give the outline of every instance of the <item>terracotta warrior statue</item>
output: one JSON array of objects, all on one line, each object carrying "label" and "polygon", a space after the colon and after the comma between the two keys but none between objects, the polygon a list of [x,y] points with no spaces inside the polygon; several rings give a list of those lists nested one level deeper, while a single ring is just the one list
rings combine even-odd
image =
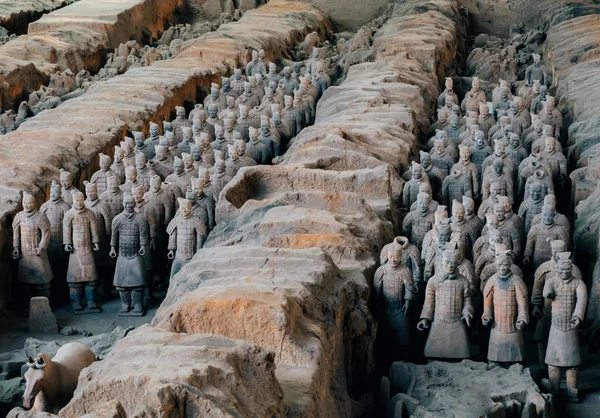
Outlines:
[{"label": "terracotta warrior statue", "polygon": [[99,277],[103,279],[104,289],[104,293],[108,295],[112,286],[112,271],[109,275],[107,268],[111,263],[109,255],[109,242],[111,222],[112,218],[108,206],[99,199],[99,195],[97,189],[97,184],[84,181],[86,197],[85,206],[95,214],[99,241],[99,250],[94,252],[95,263]]},{"label": "terracotta warrior statue", "polygon": [[73,177],[71,173],[61,168],[60,173],[60,183],[62,188],[61,193],[63,199],[67,204],[72,205],[72,198],[71,191],[79,191],[73,184]]},{"label": "terracotta warrior statue", "polygon": [[65,215],[63,225],[63,235],[64,251],[69,253],[69,262],[67,276],[67,282],[69,286],[71,303],[74,313],[94,313],[99,311],[96,301],[97,280],[98,278],[94,253],[100,250],[100,238],[96,216],[93,211],[86,207],[84,194],[76,190],[72,194],[73,206]]},{"label": "terracotta warrior statue", "polygon": [[374,280],[374,292],[375,302],[382,322],[380,331],[391,345],[390,350],[395,352],[410,344],[410,322],[408,317],[411,301],[416,300],[417,289],[413,281],[411,271],[403,263],[403,250],[401,245],[395,241],[388,245],[387,256],[387,262],[376,270]]},{"label": "terracotta warrior statue", "polygon": [[117,175],[118,185],[122,184],[125,180],[125,166],[123,162],[124,152],[120,146],[114,146],[114,160],[111,166],[110,165],[110,170]]},{"label": "terracotta warrior statue", "polygon": [[[475,242],[479,236],[484,225],[484,223],[481,218],[478,217],[475,211],[475,203],[473,199],[467,196],[463,196],[462,203],[464,210],[465,228],[470,240],[472,249]],[[466,252],[464,253],[468,255],[470,253]]]},{"label": "terracotta warrior statue", "polygon": [[543,263],[551,259],[551,254],[550,241],[555,240],[569,241],[569,236],[564,227],[555,224],[554,218],[556,214],[556,210],[552,207],[548,205],[544,205],[541,214],[541,218],[542,222],[532,226],[527,236],[527,242],[523,262],[526,265],[532,264],[534,271]]},{"label": "terracotta warrior statue", "polygon": [[16,214],[12,224],[13,232],[13,248],[12,257],[19,260],[17,279],[26,287],[27,305],[31,296],[42,296],[49,297],[50,283],[54,279],[47,252],[50,241],[51,233],[50,223],[46,215],[38,211],[35,206],[35,198],[27,192],[23,192],[22,205],[24,210]]},{"label": "terracotta warrior statue", "polygon": [[[423,257],[424,267],[424,279],[426,282],[433,276],[441,272],[442,271],[443,255],[447,247],[447,245],[450,240],[452,232],[449,219],[445,218],[440,220],[436,228],[438,232],[438,236],[436,241],[432,243],[432,245],[427,248],[422,248],[425,252]],[[458,264],[458,258],[457,260],[457,266]]]},{"label": "terracotta warrior statue", "polygon": [[145,142],[147,146],[149,146],[152,151],[152,153],[154,153],[154,149],[156,145],[159,145],[160,138],[159,133],[159,125],[153,122],[149,122],[149,132],[150,134],[149,138],[147,138]]},{"label": "terracotta warrior statue", "polygon": [[180,271],[183,266],[188,263],[202,246],[208,234],[204,224],[200,219],[192,215],[192,202],[186,199],[178,198],[180,215],[175,217],[169,224],[167,231],[169,236],[168,251],[167,257],[173,261],[171,272],[171,278]]},{"label": "terracotta warrior statue", "polygon": [[[546,282],[552,277],[556,276],[558,270],[559,254],[567,251],[567,244],[561,240],[552,240],[550,244],[552,254],[552,258],[548,261],[542,264],[535,272],[534,276],[533,289],[531,297],[531,305],[533,305],[533,316],[538,319],[533,338],[537,341],[538,349],[538,357],[541,366],[545,368],[545,359],[549,334],[551,325],[551,300],[543,298],[543,290]],[[573,278],[582,279],[582,275],[578,267],[573,264],[572,269]]]},{"label": "terracotta warrior statue", "polygon": [[40,206],[40,212],[45,215],[50,223],[51,232],[50,241],[48,248],[48,257],[50,261],[53,273],[59,280],[63,280],[66,275],[68,259],[64,251],[63,240],[63,221],[65,213],[72,207],[65,202],[62,196],[61,186],[56,181],[52,181],[50,189],[50,199]]},{"label": "terracotta warrior statue", "polygon": [[530,190],[530,194],[520,206],[518,213],[519,217],[524,221],[524,231],[527,235],[532,225],[533,218],[540,213],[541,213],[543,205],[542,188],[542,184],[538,181],[531,183]]},{"label": "terracotta warrior statue", "polygon": [[566,368],[567,393],[569,400],[579,402],[578,385],[579,368],[581,364],[579,334],[579,328],[584,317],[587,304],[587,289],[585,283],[581,279],[573,277],[573,266],[570,258],[570,253],[558,253],[557,273],[546,281],[543,291],[543,297],[551,300],[551,324],[545,361],[548,366],[549,379],[546,383],[543,379],[542,384],[548,388],[554,394],[558,394],[560,389],[561,371]]},{"label": "terracotta warrior statue", "polygon": [[452,211],[453,202],[463,198],[461,196],[466,196],[473,197],[472,182],[472,178],[467,176],[466,172],[455,167],[450,174],[444,180],[442,186],[442,203],[449,207],[450,211]]},{"label": "terracotta warrior statue", "polygon": [[480,184],[483,176],[483,164],[489,156],[493,154],[493,150],[486,142],[483,131],[480,130],[475,132],[474,137],[474,144],[469,149],[470,159],[477,169],[478,179],[478,184]]},{"label": "terracotta warrior statue", "polygon": [[173,132],[175,136],[176,142],[181,142],[183,138],[183,132],[181,128],[186,127],[190,127],[191,129],[192,123],[190,120],[186,118],[186,112],[184,107],[178,106],[176,108],[176,118],[171,123],[173,127]]},{"label": "terracotta warrior statue", "polygon": [[453,80],[451,77],[447,77],[445,81],[445,90],[439,95],[438,100],[438,107],[442,107],[446,105],[446,97],[452,97],[452,103],[456,104],[460,103],[456,94],[453,90]]},{"label": "terracotta warrior statue", "polygon": [[151,160],[155,156],[154,147],[147,144],[145,136],[143,132],[137,131],[132,131],[135,143],[134,154],[142,153],[145,155],[147,160]]},{"label": "terracotta warrior statue", "polygon": [[404,208],[409,209],[416,200],[419,192],[419,187],[420,183],[425,182],[429,182],[428,178],[423,172],[422,166],[418,163],[412,162],[411,170],[412,178],[404,184],[403,193],[403,204]]},{"label": "terracotta warrior statue", "polygon": [[508,363],[523,362],[525,358],[525,346],[522,331],[529,323],[528,294],[526,285],[520,278],[512,274],[511,267],[513,260],[509,251],[497,251],[495,256],[496,272],[487,282],[483,291],[484,301],[484,312],[482,318],[482,325],[487,326],[491,325],[491,332],[487,357],[490,362],[503,364]]},{"label": "terracotta warrior statue", "polygon": [[112,226],[110,258],[117,258],[115,274],[113,283],[119,292],[121,301],[121,309],[118,315],[125,316],[143,316],[145,312],[143,302],[144,290],[146,283],[146,273],[144,258],[149,242],[148,223],[135,210],[135,201],[129,193],[125,193],[123,197],[123,211],[113,219]]},{"label": "terracotta warrior statue", "polygon": [[[416,246],[412,245],[406,237],[399,236],[394,238],[394,243],[402,247],[402,259],[403,265],[411,270],[413,281],[417,289],[422,281],[421,257],[419,249]],[[391,243],[384,246],[380,254],[380,264],[383,265],[388,262],[388,249],[393,245]]]},{"label": "terracotta warrior statue", "polygon": [[452,168],[452,170],[458,169],[461,170],[465,178],[469,179],[470,185],[470,189],[472,190],[474,199],[478,199],[480,192],[479,171],[477,166],[471,161],[471,151],[469,147],[463,145],[459,145],[459,162],[455,164]]},{"label": "terracotta warrior statue", "polygon": [[533,64],[527,67],[525,74],[525,81],[529,86],[533,85],[534,80],[539,80],[542,85],[548,86],[549,84],[548,73],[546,68],[541,62],[541,55],[533,53],[532,55],[533,59]]},{"label": "terracotta warrior statue", "polygon": [[103,193],[107,190],[107,177],[110,175],[118,175],[111,168],[112,162],[111,157],[100,152],[99,157],[99,161],[100,169],[93,174],[90,181],[96,184],[99,195]]},{"label": "terracotta warrior statue", "polygon": [[462,359],[470,357],[469,343],[467,329],[471,324],[474,312],[473,306],[471,302],[470,283],[465,277],[457,273],[457,253],[452,250],[445,250],[443,257],[442,271],[430,279],[427,284],[425,300],[417,328],[422,331],[432,326],[425,347],[424,355],[430,359],[443,358]]},{"label": "terracotta warrior statue", "polygon": [[461,108],[463,112],[469,111],[473,110],[479,112],[479,108],[480,104],[487,104],[487,99],[485,93],[480,88],[480,81],[478,77],[473,77],[471,82],[472,86],[471,90],[466,94],[461,104]]},{"label": "terracotta warrior statue", "polygon": [[417,197],[417,207],[415,211],[410,211],[404,219],[402,227],[403,235],[409,238],[410,242],[421,249],[423,241],[427,232],[433,228],[434,221],[434,217],[428,208],[431,200],[431,195],[424,193],[419,193]]}]

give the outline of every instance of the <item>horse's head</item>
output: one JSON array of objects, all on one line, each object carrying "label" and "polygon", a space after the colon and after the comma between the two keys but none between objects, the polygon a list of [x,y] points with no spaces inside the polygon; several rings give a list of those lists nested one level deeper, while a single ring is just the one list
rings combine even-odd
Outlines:
[{"label": "horse's head", "polygon": [[49,360],[46,355],[41,355],[35,359],[29,357],[27,363],[28,369],[24,376],[26,380],[26,387],[23,398],[23,408],[28,410],[32,408],[38,393],[42,390],[44,381],[45,369]]}]

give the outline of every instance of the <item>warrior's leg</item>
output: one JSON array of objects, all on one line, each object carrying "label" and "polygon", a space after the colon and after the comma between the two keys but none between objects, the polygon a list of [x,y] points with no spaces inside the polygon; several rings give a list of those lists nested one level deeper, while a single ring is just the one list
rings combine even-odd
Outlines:
[{"label": "warrior's leg", "polygon": [[153,287],[154,271],[152,270],[147,270],[146,273],[146,286],[144,290],[144,301],[146,304],[150,304],[153,300]]},{"label": "warrior's leg", "polygon": [[97,309],[96,294],[97,296],[97,281],[92,281],[94,282],[90,282],[86,283],[85,288],[85,294],[87,302],[87,305],[88,309]]},{"label": "warrior's leg", "polygon": [[69,283],[70,298],[72,305],[72,309],[75,311],[79,311],[83,310],[82,301],[82,290],[83,285],[78,283]]},{"label": "warrior's leg", "polygon": [[539,364],[541,369],[545,369],[546,366],[545,361],[546,354],[547,348],[547,343],[545,342],[539,342],[537,343],[538,351],[538,356]]},{"label": "warrior's leg", "polygon": [[121,308],[120,312],[122,313],[126,313],[129,311],[131,303],[131,291],[126,288],[118,287],[116,288],[119,292],[121,303]]},{"label": "warrior's leg", "polygon": [[556,395],[560,392],[561,371],[560,367],[552,366],[548,365],[548,371],[550,386],[550,390],[552,394]]},{"label": "warrior's leg", "polygon": [[572,402],[579,402],[578,386],[578,382],[579,368],[575,367],[576,368],[570,368],[566,370],[566,379],[568,391],[568,400]]},{"label": "warrior's leg", "polygon": [[141,288],[137,288],[131,291],[132,296],[133,312],[138,313],[144,312],[143,311],[143,305],[144,289],[142,286]]}]

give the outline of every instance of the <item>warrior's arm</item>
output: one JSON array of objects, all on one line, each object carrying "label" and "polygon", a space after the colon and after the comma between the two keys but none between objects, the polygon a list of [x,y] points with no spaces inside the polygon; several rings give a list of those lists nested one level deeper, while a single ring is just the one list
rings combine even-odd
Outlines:
[{"label": "warrior's arm", "polygon": [[517,322],[520,321],[525,322],[523,323],[528,324],[530,320],[529,315],[529,310],[526,284],[522,283],[516,286],[516,298],[518,311]]},{"label": "warrior's arm", "polygon": [[203,246],[203,244],[207,236],[207,232],[205,228],[203,222],[198,219],[197,225],[196,228],[196,252],[200,250]]},{"label": "warrior's arm", "polygon": [[146,219],[140,218],[138,221],[139,226],[140,238],[140,244],[143,248],[149,244],[150,237],[149,236],[149,228],[148,223]]},{"label": "warrior's arm", "polygon": [[173,219],[169,224],[167,231],[169,235],[168,250],[173,250],[174,252],[177,248],[177,220]]},{"label": "warrior's arm", "polygon": [[515,203],[515,199],[513,189],[513,182],[510,178],[507,182],[506,180],[507,188],[507,196],[512,204],[514,204]]},{"label": "warrior's arm", "polygon": [[426,319],[431,322],[433,319],[435,307],[436,292],[434,287],[436,282],[430,280],[427,284],[426,289],[425,299],[421,313],[420,319]]},{"label": "warrior's arm", "polygon": [[412,221],[411,217],[407,215],[404,219],[403,221],[402,228],[402,234],[407,237],[410,237],[411,235],[412,225]]},{"label": "warrior's arm", "polygon": [[471,318],[472,317],[474,313],[474,308],[472,302],[472,298],[470,288],[470,286],[468,282],[466,282],[463,291],[463,298],[464,304],[462,312],[463,317],[466,317],[468,314]]},{"label": "warrior's arm", "polygon": [[532,288],[531,303],[533,305],[540,306],[544,306],[544,298],[542,294],[544,289],[546,279],[548,272],[540,272],[540,269],[546,266],[542,265],[537,270],[534,275],[533,290]]},{"label": "warrior's arm", "polygon": [[87,212],[89,213],[89,217],[90,227],[91,233],[92,243],[99,243],[100,241],[96,216],[96,214],[90,210]]},{"label": "warrior's arm", "polygon": [[493,280],[488,280],[485,287],[483,292],[484,296],[484,309],[483,313],[482,318],[487,318],[494,319],[494,310],[493,301],[494,291]]},{"label": "warrior's arm", "polygon": [[480,191],[479,187],[480,187],[479,183],[477,170],[475,166],[475,169],[471,170],[471,174],[473,187],[473,194],[477,196],[478,196]]},{"label": "warrior's arm", "polygon": [[12,224],[13,232],[13,247],[18,249],[21,245],[20,244],[20,236],[21,238],[20,227],[21,220],[19,214],[17,214],[14,219]]},{"label": "warrior's arm", "polygon": [[73,218],[70,213],[67,213],[63,220],[63,245],[71,245],[73,244],[72,239],[72,224]]},{"label": "warrior's arm", "polygon": [[577,302],[572,316],[576,316],[583,321],[585,312],[587,305],[588,295],[587,289],[583,281],[580,281],[577,287],[576,292]]},{"label": "warrior's arm", "polygon": [[39,229],[40,229],[41,235],[40,241],[38,245],[40,249],[41,248],[45,250],[48,248],[50,242],[51,236],[51,232],[50,223],[48,219],[45,214],[40,214],[38,225]]},{"label": "warrior's arm", "polygon": [[383,276],[382,267],[379,267],[375,274],[374,279],[373,286],[373,290],[375,302],[377,304],[381,298],[383,280]]},{"label": "warrior's arm", "polygon": [[415,253],[415,256],[410,256],[412,267],[413,279],[416,283],[422,281],[422,272],[420,256],[419,258]]}]

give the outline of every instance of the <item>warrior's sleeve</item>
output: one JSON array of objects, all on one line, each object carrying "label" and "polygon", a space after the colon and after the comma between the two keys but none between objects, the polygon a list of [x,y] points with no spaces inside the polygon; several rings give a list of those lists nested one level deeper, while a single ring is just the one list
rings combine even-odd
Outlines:
[{"label": "warrior's sleeve", "polygon": [[[156,222],[155,210],[146,210],[146,215],[147,223],[149,227],[149,233],[150,239],[155,239],[158,235],[158,226]],[[149,209],[148,205],[145,207]]]},{"label": "warrior's sleeve", "polygon": [[380,301],[382,292],[383,276],[383,271],[382,267],[379,267],[375,273],[373,285],[373,290],[376,304]]},{"label": "warrior's sleeve", "polygon": [[472,183],[473,185],[473,194],[478,194],[480,190],[479,191],[479,186],[478,173],[476,167],[472,167],[475,169],[471,170]]},{"label": "warrior's sleeve", "polygon": [[573,315],[583,320],[585,317],[585,311],[587,306],[587,302],[588,298],[586,284],[581,280],[579,280],[576,291],[577,302],[574,310]]},{"label": "warrior's sleeve", "polygon": [[48,248],[50,242],[51,236],[51,228],[49,220],[45,214],[40,213],[38,220],[38,227],[41,233],[41,239],[40,237],[39,247],[45,250]]},{"label": "warrior's sleeve", "polygon": [[463,291],[463,301],[464,305],[463,307],[462,314],[463,316],[467,314],[467,313],[473,316],[474,312],[474,308],[472,303],[472,299],[469,282],[466,279],[464,284]]},{"label": "warrior's sleeve", "polygon": [[525,203],[527,202],[523,202],[520,206],[518,212],[518,216],[525,220],[528,209],[529,209],[527,204]]},{"label": "warrior's sleeve", "polygon": [[531,304],[538,306],[544,306],[544,301],[543,292],[546,280],[548,273],[548,269],[544,262],[537,270],[534,275],[534,280],[531,298]]},{"label": "warrior's sleeve", "polygon": [[510,178],[506,180],[507,188],[507,196],[512,204],[516,203],[515,202],[515,200],[513,188],[513,182],[511,178]]},{"label": "warrior's sleeve", "polygon": [[522,240],[519,231],[514,231],[514,229],[511,233],[512,238],[513,248],[512,250],[516,258],[520,257],[521,256],[523,252],[522,245]]},{"label": "warrior's sleeve", "polygon": [[138,216],[138,221],[140,236],[140,245],[143,246],[147,246],[149,243],[149,226],[147,220],[143,218]]},{"label": "warrior's sleeve", "polygon": [[[526,68],[525,79],[530,86],[532,84],[530,80],[531,74],[531,66],[529,66]],[[545,80],[543,80],[543,84],[545,85],[546,84]]]},{"label": "warrior's sleeve", "polygon": [[102,218],[102,222],[103,222],[105,226],[105,230],[107,237],[109,237],[111,233],[111,226],[109,221],[110,217],[110,213],[109,213],[107,205],[103,202],[101,202],[101,206],[99,210],[99,212],[97,216],[101,216]]},{"label": "warrior's sleeve", "polygon": [[560,158],[558,162],[559,162],[559,168],[560,174],[566,177],[568,176],[567,167],[567,163],[566,158],[562,157],[564,158]]},{"label": "warrior's sleeve", "polygon": [[483,318],[487,317],[493,319],[494,317],[494,308],[493,303],[494,291],[495,287],[494,286],[495,280],[489,279],[486,284],[483,292],[484,298],[484,309],[482,317]]},{"label": "warrior's sleeve", "polygon": [[100,239],[98,231],[98,227],[97,223],[96,214],[92,211],[88,209],[87,211],[89,219],[91,233],[92,243],[99,243]]},{"label": "warrior's sleeve", "polygon": [[163,204],[165,212],[165,226],[168,226],[171,221],[172,220],[174,215],[173,212],[173,205],[171,201],[167,198],[168,199],[164,199],[164,203]]},{"label": "warrior's sleeve", "polygon": [[118,246],[119,238],[119,232],[121,220],[121,217],[122,216],[118,215],[113,219],[111,227],[111,241],[110,245],[113,247],[117,247]]},{"label": "warrior's sleeve", "polygon": [[168,250],[177,250],[177,219],[175,218],[173,219],[172,219],[167,228],[167,232],[169,235]]},{"label": "warrior's sleeve", "polygon": [[488,199],[489,195],[489,191],[490,187],[489,177],[484,175],[482,185],[482,200],[484,200]]},{"label": "warrior's sleeve", "polygon": [[421,261],[420,254],[416,251],[414,251],[415,254],[410,256],[412,267],[413,279],[416,283],[422,281],[423,276],[422,275]]},{"label": "warrior's sleeve", "polygon": [[15,217],[12,223],[13,233],[13,247],[19,247],[21,246],[20,241],[20,231],[21,217],[19,212]]},{"label": "warrior's sleeve", "polygon": [[402,228],[402,234],[410,239],[412,227],[412,218],[409,213],[404,219],[403,221]]},{"label": "warrior's sleeve", "polygon": [[435,307],[436,291],[437,284],[435,280],[431,280],[427,283],[425,295],[425,299],[421,313],[420,319],[426,319],[431,322],[433,319]]},{"label": "warrior's sleeve", "polygon": [[73,244],[72,237],[72,232],[73,214],[72,210],[68,210],[70,211],[67,211],[63,219],[63,244],[66,245],[71,245]]},{"label": "warrior's sleeve", "polygon": [[207,232],[204,224],[200,219],[196,218],[195,218],[197,222],[196,223],[196,241],[197,239],[196,248],[196,252],[200,250],[203,246],[203,244],[207,236]]},{"label": "warrior's sleeve", "polygon": [[550,293],[555,293],[555,289],[554,287],[552,278],[550,278],[545,282],[543,290],[543,297],[546,298],[547,298]]},{"label": "warrior's sleeve", "polygon": [[524,254],[525,257],[530,257],[532,256],[535,249],[535,245],[537,236],[537,228],[533,227],[529,232],[527,237],[526,246]]},{"label": "warrior's sleeve", "polygon": [[402,283],[401,287],[400,285],[399,299],[403,301],[410,300],[416,300],[416,288],[413,282],[413,280],[409,270],[406,268]]},{"label": "warrior's sleeve", "polygon": [[516,299],[518,311],[517,321],[522,321],[528,324],[530,320],[529,315],[528,297],[526,284],[521,280],[515,277],[513,278],[515,285],[516,295]]}]

